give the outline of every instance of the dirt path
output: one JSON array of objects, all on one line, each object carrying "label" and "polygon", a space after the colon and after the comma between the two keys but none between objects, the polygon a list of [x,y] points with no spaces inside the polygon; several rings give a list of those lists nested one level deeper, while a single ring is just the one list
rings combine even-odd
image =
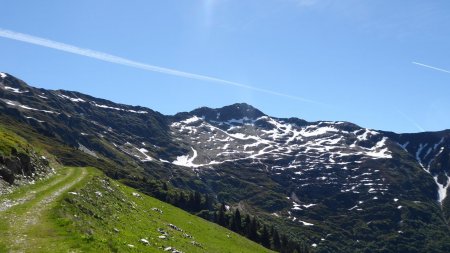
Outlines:
[{"label": "dirt path", "polygon": [[5,211],[17,205],[24,204],[22,203],[28,202],[36,198],[37,195],[44,191],[65,180],[69,177],[73,175],[74,171],[75,170],[70,170],[64,175],[59,177],[55,176],[54,175],[55,179],[50,181],[49,183],[44,185],[25,193],[24,195],[13,199],[8,198],[1,201],[0,202],[0,212]]},{"label": "dirt path", "polygon": [[8,244],[9,252],[33,252],[33,246],[35,241],[39,239],[37,234],[31,232],[41,221],[42,215],[51,208],[51,206],[56,199],[86,177],[88,173],[85,168],[67,168],[67,174],[64,176],[48,183],[48,184],[37,189],[14,201],[15,205],[9,207],[3,211],[0,211],[0,217],[8,221],[8,230],[4,235],[3,242]]}]

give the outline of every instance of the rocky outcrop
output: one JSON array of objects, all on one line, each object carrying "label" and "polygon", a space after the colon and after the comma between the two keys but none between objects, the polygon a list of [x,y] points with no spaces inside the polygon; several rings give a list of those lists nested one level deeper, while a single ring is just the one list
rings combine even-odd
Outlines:
[{"label": "rocky outcrop", "polygon": [[31,150],[27,151],[27,153],[20,152],[20,153],[14,150],[13,151],[10,156],[0,156],[0,195],[8,191],[9,186],[20,185],[32,182],[35,180],[46,176],[53,171],[49,164],[49,162],[46,157],[38,155],[35,151]]}]

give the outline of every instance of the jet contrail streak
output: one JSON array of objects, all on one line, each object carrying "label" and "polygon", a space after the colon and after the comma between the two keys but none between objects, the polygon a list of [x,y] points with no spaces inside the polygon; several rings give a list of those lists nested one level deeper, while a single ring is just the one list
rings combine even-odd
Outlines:
[{"label": "jet contrail streak", "polygon": [[117,56],[89,49],[82,48],[75,46],[47,39],[0,28],[0,37],[6,38],[32,44],[54,49],[70,53],[88,57],[112,63],[123,65],[148,71],[191,79],[216,83],[226,85],[239,87],[264,93],[278,96],[300,101],[314,104],[325,105],[322,103],[308,99],[292,95],[282,93],[271,90],[256,87],[227,80],[209,76],[191,73],[168,68],[151,65],[131,60]]},{"label": "jet contrail streak", "polygon": [[448,70],[443,69],[428,65],[421,63],[416,62],[412,62],[412,64],[413,64],[424,67],[432,69],[443,72],[448,73],[450,74],[450,71]]},{"label": "jet contrail streak", "polygon": [[419,131],[424,132],[426,131],[423,127],[410,117],[403,112],[404,111],[397,110],[398,113],[406,120],[411,123],[414,127],[418,129]]}]

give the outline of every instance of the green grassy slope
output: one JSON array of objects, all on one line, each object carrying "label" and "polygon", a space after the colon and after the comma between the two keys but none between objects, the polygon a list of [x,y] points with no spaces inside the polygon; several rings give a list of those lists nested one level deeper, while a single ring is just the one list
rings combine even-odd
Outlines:
[{"label": "green grassy slope", "polygon": [[54,224],[45,218],[50,214],[50,210],[54,207],[56,202],[60,199],[62,194],[85,178],[88,170],[79,168],[66,168],[58,170],[56,174],[46,179],[38,181],[36,184],[22,186],[11,193],[0,197],[0,252],[16,251],[23,252],[34,252],[46,245],[50,243],[48,239],[54,238],[55,234]]},{"label": "green grassy slope", "polygon": [[24,152],[24,149],[26,149],[28,145],[24,139],[11,132],[7,130],[2,127],[0,127],[0,155],[3,156],[10,156],[13,150],[17,152]]},{"label": "green grassy slope", "polygon": [[[35,198],[21,205],[17,205],[6,211],[0,213],[0,252],[8,251],[12,247],[29,252],[165,252],[174,252],[174,248],[182,252],[271,252],[259,245],[221,227],[185,212],[168,204],[152,198],[107,177],[97,170],[92,168],[85,169],[67,168],[45,183],[40,182],[21,191],[1,198],[19,199],[31,192],[35,192]],[[40,211],[38,222],[27,226],[18,226],[10,220],[16,218],[21,218],[23,214],[29,213],[34,208]],[[42,201],[64,185],[72,182],[77,177],[81,181],[67,189],[45,208],[37,208]]]}]

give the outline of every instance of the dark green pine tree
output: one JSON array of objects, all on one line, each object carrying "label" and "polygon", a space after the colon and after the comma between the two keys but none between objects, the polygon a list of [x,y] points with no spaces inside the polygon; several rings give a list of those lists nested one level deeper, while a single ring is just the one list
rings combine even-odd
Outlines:
[{"label": "dark green pine tree", "polygon": [[298,250],[298,245],[297,243],[293,241],[289,241],[288,246],[289,253],[290,252],[298,252],[296,253],[300,252]]},{"label": "dark green pine tree", "polygon": [[236,231],[235,223],[234,219],[234,215],[229,215],[229,219],[228,222],[229,226],[228,228],[233,231]]},{"label": "dark green pine tree", "polygon": [[259,242],[258,229],[258,222],[255,217],[253,217],[250,223],[249,235],[249,239],[255,241],[255,242]]},{"label": "dark green pine tree", "polygon": [[272,248],[275,250],[279,250],[281,246],[280,237],[278,231],[272,227],[271,236],[272,234]]},{"label": "dark green pine tree", "polygon": [[306,244],[302,243],[303,244],[299,245],[300,250],[299,251],[299,252],[304,253],[309,253],[310,251],[308,247],[307,248]]},{"label": "dark green pine tree", "polygon": [[281,238],[281,243],[280,252],[283,253],[289,253],[288,249],[288,245],[289,243],[287,238],[284,234]]},{"label": "dark green pine tree", "polygon": [[211,210],[212,208],[212,206],[213,200],[212,200],[210,195],[206,194],[205,197],[204,202],[202,204],[202,209],[207,210]]},{"label": "dark green pine tree", "polygon": [[236,232],[240,233],[242,230],[242,222],[240,212],[238,208],[236,208],[233,216],[232,217],[231,229]]},{"label": "dark green pine tree", "polygon": [[250,233],[251,219],[249,215],[247,214],[244,220],[244,233],[248,238],[250,237]]},{"label": "dark green pine tree", "polygon": [[196,211],[200,211],[202,208],[202,198],[201,194],[197,191],[195,191],[194,194],[194,210]]},{"label": "dark green pine tree", "polygon": [[168,191],[168,186],[166,182],[163,182],[162,187],[162,188],[164,191]]},{"label": "dark green pine tree", "polygon": [[177,200],[177,206],[183,208],[187,207],[186,206],[187,201],[184,193],[183,192],[179,192]]},{"label": "dark green pine tree", "polygon": [[264,225],[262,229],[260,237],[260,241],[263,246],[267,248],[269,248],[271,244],[270,241],[270,237],[269,232],[266,225]]},{"label": "dark green pine tree", "polygon": [[225,205],[223,202],[219,208],[218,215],[218,224],[225,227],[227,226],[227,224],[225,216],[225,212],[226,210]]},{"label": "dark green pine tree", "polygon": [[195,203],[194,196],[194,192],[190,191],[188,196],[187,205],[187,209],[191,211],[194,211],[195,209]]}]

